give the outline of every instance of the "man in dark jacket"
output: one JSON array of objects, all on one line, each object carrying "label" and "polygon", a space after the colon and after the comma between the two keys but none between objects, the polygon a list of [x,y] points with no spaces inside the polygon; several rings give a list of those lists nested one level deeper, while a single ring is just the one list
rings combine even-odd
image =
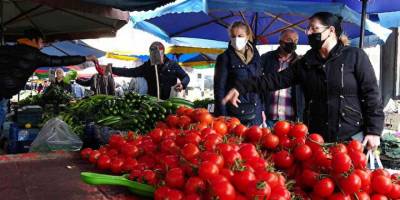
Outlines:
[{"label": "man in dark jacket", "polygon": [[[170,60],[164,55],[164,46],[159,42],[154,42],[149,49],[156,47],[161,55],[161,64],[157,66],[159,80],[160,94],[160,99],[164,100],[169,98],[172,87],[179,92],[186,88],[189,83],[190,79],[187,73],[180,67],[178,63]],[[157,84],[156,77],[155,66],[151,64],[151,60],[149,60],[140,66],[135,68],[112,68],[112,73],[119,76],[132,77],[143,77],[146,79],[148,86],[148,93],[149,95],[157,97]],[[178,77],[181,83],[177,83],[177,79]]]},{"label": "man in dark jacket", "polygon": [[110,95],[115,95],[115,82],[113,77],[111,73],[111,64],[110,64],[106,66],[105,74],[103,75],[99,74],[95,74],[89,79],[83,80],[85,79],[77,79],[76,82],[81,85],[84,86],[89,87],[89,85],[91,90],[94,94],[95,95],[99,94]]},{"label": "man in dark jacket", "polygon": [[[301,121],[304,107],[304,99],[302,90],[300,86],[296,86],[271,92],[263,93],[263,97],[265,108],[264,110],[267,121],[267,126],[272,127],[276,121],[280,120]],[[297,32],[291,29],[286,29],[280,33],[279,49],[265,53],[261,57],[261,65],[264,74],[268,74],[281,71],[285,69],[298,59],[298,55],[295,52],[299,37]]]},{"label": "man in dark jacket", "polygon": [[[9,46],[9,45],[0,47],[0,84],[2,88],[0,91],[0,102],[5,101],[15,95],[24,88],[29,78],[37,68],[45,66],[53,67],[57,66],[74,65],[82,63],[86,61],[97,61],[96,56],[86,56],[88,57],[80,56],[52,56],[44,54],[40,50],[43,46],[43,35],[37,30],[27,30],[24,34],[24,38],[19,39],[16,45]],[[4,121],[0,120],[0,124]]]}]

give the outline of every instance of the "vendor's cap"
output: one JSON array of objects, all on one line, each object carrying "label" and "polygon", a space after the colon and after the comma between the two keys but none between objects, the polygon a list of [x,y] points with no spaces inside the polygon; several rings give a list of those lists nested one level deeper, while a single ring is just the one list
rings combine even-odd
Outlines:
[{"label": "vendor's cap", "polygon": [[154,48],[158,48],[156,49],[160,50],[164,51],[165,49],[164,45],[160,42],[153,42],[150,46],[150,51]]}]

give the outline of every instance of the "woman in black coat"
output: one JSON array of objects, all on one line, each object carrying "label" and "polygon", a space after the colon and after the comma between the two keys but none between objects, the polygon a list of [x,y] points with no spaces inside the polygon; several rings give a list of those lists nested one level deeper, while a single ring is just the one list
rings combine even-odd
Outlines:
[{"label": "woman in black coat", "polygon": [[229,29],[229,32],[231,39],[228,49],[217,57],[215,69],[214,82],[215,110],[215,116],[230,116],[239,118],[243,124],[250,125],[262,125],[262,109],[261,100],[259,95],[255,93],[249,93],[241,96],[240,100],[242,103],[239,109],[229,105],[223,105],[222,100],[227,93],[234,85],[235,81],[245,80],[263,73],[260,64],[260,56],[255,46],[249,41],[252,36],[251,29],[245,23],[238,21],[240,22],[234,22]]},{"label": "woman in black coat", "polygon": [[304,121],[309,127],[309,131],[322,134],[326,141],[333,142],[349,140],[362,133],[364,137],[364,144],[368,143],[368,147],[373,148],[379,146],[384,118],[382,102],[374,71],[368,57],[362,49],[345,46],[340,39],[342,35],[341,17],[327,12],[321,12],[313,15],[310,19],[310,23],[307,32],[309,43],[312,49],[307,52],[305,56],[288,69],[278,73],[269,74],[261,77],[257,77],[236,83],[234,88],[225,97],[223,103],[230,102],[237,107],[239,95],[253,92],[262,93],[289,87],[298,84],[303,87],[306,104],[304,115]]}]

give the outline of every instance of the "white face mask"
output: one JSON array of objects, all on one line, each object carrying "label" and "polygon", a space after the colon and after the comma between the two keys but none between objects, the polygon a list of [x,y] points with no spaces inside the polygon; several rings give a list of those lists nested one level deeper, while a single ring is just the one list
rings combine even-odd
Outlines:
[{"label": "white face mask", "polygon": [[246,37],[233,37],[235,38],[231,38],[231,44],[236,50],[240,50],[239,51],[244,49],[247,43],[248,42]]}]

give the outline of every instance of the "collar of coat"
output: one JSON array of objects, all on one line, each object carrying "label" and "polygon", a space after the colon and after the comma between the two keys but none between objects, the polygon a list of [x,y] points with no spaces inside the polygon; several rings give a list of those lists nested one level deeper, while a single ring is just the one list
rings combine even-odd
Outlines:
[{"label": "collar of coat", "polygon": [[[292,63],[299,59],[299,55],[295,52],[293,52],[290,59],[290,63]],[[279,60],[280,56],[280,47],[279,47],[274,51],[273,52],[273,56],[277,59],[275,60]]]},{"label": "collar of coat", "polygon": [[321,68],[322,65],[328,61],[336,58],[341,55],[341,53],[347,48],[340,42],[338,42],[338,43],[330,52],[327,59],[323,59],[320,54],[319,51],[311,49],[305,54],[303,58],[302,58],[308,68],[313,67]]}]

